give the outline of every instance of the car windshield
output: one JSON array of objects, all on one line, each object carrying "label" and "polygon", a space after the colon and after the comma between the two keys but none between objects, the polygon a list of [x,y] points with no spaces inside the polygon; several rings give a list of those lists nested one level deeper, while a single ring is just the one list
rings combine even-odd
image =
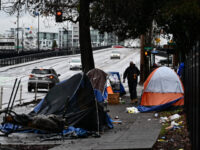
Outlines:
[{"label": "car windshield", "polygon": [[80,59],[72,59],[71,62],[76,63],[80,63]]},{"label": "car windshield", "polygon": [[119,52],[117,51],[112,51],[112,53],[119,54]]},{"label": "car windshield", "polygon": [[34,74],[51,74],[51,71],[48,69],[33,69],[32,72]]}]

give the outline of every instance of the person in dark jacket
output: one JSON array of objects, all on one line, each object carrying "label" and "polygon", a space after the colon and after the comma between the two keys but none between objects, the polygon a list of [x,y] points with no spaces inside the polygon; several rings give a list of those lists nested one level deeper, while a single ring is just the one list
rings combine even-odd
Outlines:
[{"label": "person in dark jacket", "polygon": [[126,68],[126,69],[123,75],[123,81],[125,84],[125,80],[127,77],[129,90],[131,101],[131,103],[133,103],[137,102],[137,91],[136,91],[138,80],[138,76],[140,75],[140,71],[139,70],[131,60],[130,65],[130,66]]}]

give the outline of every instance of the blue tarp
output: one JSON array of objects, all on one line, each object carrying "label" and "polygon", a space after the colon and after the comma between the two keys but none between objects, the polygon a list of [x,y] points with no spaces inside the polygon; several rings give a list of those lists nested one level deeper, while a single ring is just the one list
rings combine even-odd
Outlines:
[{"label": "blue tarp", "polygon": [[101,93],[100,90],[94,89],[94,93],[96,98],[98,101],[99,102],[104,102],[104,98],[105,99]]},{"label": "blue tarp", "polygon": [[175,103],[184,97],[181,97],[177,99],[168,103],[160,105],[155,106],[151,106],[149,107],[140,105],[136,108],[141,112],[144,112],[157,111],[163,110],[170,107],[171,106],[173,106],[171,105]]},{"label": "blue tarp", "polygon": [[184,65],[183,61],[180,65],[177,73],[179,76],[180,78],[182,76],[184,67]]},{"label": "blue tarp", "polygon": [[[0,125],[0,128],[3,132],[8,133],[14,131],[18,133],[31,133],[42,134],[46,134],[50,132],[40,131],[42,130],[30,129],[24,129],[24,131],[22,126],[15,125],[8,123],[7,123],[3,125]],[[78,137],[84,137],[88,136],[88,131],[85,130],[80,128],[76,128],[72,126],[67,127],[69,128],[63,130],[62,133],[65,136],[69,135],[67,136],[69,136],[73,134],[73,136],[76,135]]]}]

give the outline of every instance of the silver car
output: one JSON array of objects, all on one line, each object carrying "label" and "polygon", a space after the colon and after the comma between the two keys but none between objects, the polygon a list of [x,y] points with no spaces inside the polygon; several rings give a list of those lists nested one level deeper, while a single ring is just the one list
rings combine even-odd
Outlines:
[{"label": "silver car", "polygon": [[35,68],[35,70],[34,68],[29,76],[28,85],[28,92],[31,92],[33,88],[34,89],[36,90],[39,89],[49,89],[56,85],[56,83],[60,82],[59,81],[59,78],[57,78],[61,75],[59,74],[57,74],[55,70],[52,68],[45,69],[41,68]]},{"label": "silver car", "polygon": [[75,69],[82,69],[81,59],[79,58],[72,58],[69,63],[70,67],[70,70]]},{"label": "silver car", "polygon": [[110,60],[111,59],[115,58],[120,59],[120,52],[116,51],[112,51],[110,56]]}]

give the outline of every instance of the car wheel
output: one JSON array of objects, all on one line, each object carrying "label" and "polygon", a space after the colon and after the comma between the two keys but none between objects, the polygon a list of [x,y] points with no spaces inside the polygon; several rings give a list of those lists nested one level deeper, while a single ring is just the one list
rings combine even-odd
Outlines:
[{"label": "car wheel", "polygon": [[31,92],[32,90],[31,86],[28,86],[28,92]]}]

